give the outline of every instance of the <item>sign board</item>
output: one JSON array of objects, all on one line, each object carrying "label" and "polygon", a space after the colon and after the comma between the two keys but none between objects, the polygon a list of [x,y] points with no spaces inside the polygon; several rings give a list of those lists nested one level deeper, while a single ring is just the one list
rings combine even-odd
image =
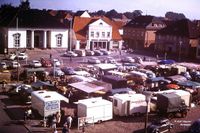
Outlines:
[{"label": "sign board", "polygon": [[60,108],[60,104],[59,100],[55,100],[57,101],[49,101],[45,103],[45,111],[49,111],[58,110]]}]

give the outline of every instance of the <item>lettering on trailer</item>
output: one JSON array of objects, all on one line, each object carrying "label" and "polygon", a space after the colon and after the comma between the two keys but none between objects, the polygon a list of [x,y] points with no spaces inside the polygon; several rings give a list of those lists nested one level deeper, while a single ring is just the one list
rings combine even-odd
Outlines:
[{"label": "lettering on trailer", "polygon": [[45,110],[54,110],[59,109],[59,103],[60,105],[59,101],[48,101],[50,102],[46,102],[45,106]]}]

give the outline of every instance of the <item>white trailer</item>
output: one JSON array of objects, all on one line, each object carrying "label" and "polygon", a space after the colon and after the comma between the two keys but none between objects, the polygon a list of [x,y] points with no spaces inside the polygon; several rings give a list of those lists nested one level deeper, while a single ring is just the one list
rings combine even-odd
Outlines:
[{"label": "white trailer", "polygon": [[112,102],[109,101],[101,98],[102,97],[96,97],[98,98],[94,98],[79,100],[78,103],[77,111],[79,119],[81,117],[85,117],[86,119],[89,118],[87,122],[88,123],[93,123],[109,120],[113,118]]},{"label": "white trailer", "polygon": [[65,97],[58,93],[54,91],[49,91],[41,90],[39,91],[33,91],[31,94],[31,105],[33,109],[38,111],[38,112],[41,116],[46,117],[50,115],[56,114],[59,110],[60,112],[60,105],[61,101],[63,101],[67,103],[70,101]]},{"label": "white trailer", "polygon": [[[145,95],[141,94],[115,94],[113,97],[113,106],[114,114],[117,115],[122,116],[137,115],[146,113],[147,105],[145,98]],[[149,109],[148,110],[149,112]]]}]

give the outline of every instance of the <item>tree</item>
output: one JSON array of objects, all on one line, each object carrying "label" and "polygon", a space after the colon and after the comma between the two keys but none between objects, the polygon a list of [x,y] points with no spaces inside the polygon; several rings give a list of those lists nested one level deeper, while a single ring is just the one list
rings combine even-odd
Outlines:
[{"label": "tree", "polygon": [[120,18],[120,14],[115,10],[113,9],[109,11],[105,14],[106,17],[113,18]]},{"label": "tree", "polygon": [[123,13],[126,17],[130,19],[134,19],[134,18],[142,15],[142,11],[140,10],[135,10],[132,12],[127,12]]},{"label": "tree", "polygon": [[100,10],[96,12],[96,15],[101,16],[103,16],[107,13],[105,11],[101,10]]},{"label": "tree", "polygon": [[165,15],[165,17],[171,20],[177,20],[186,19],[185,15],[182,13],[181,13],[167,12]]},{"label": "tree", "polygon": [[26,10],[30,9],[30,4],[29,0],[21,0],[21,2],[19,6],[22,10]]}]

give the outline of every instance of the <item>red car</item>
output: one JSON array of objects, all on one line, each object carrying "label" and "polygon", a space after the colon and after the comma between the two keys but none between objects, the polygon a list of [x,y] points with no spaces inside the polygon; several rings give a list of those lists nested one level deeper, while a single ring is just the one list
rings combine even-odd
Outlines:
[{"label": "red car", "polygon": [[50,60],[46,59],[45,60],[42,56],[41,61],[41,63],[43,67],[51,67],[52,65]]}]

